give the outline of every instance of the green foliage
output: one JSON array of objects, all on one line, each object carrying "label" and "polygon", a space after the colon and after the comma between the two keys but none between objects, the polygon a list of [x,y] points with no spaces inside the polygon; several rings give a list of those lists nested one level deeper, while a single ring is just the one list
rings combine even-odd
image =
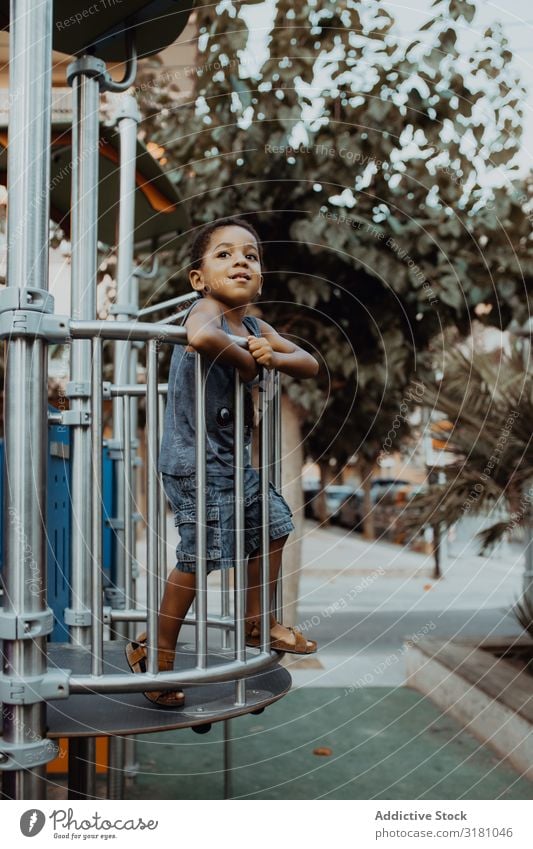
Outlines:
[{"label": "green foliage", "polygon": [[[520,140],[523,91],[514,71],[508,46],[497,25],[489,30],[470,53],[465,51],[461,31],[474,20],[475,4],[451,0],[434,3],[432,17],[408,43],[397,33],[393,19],[377,0],[316,0],[299,4],[278,0],[267,58],[255,76],[242,63],[249,31],[234,5],[200,7],[198,14],[199,37],[194,97],[189,104],[178,103],[171,86],[157,87],[157,68],[152,65],[144,108],[146,137],[164,148],[170,175],[188,200],[194,226],[236,212],[256,223],[265,242],[266,272],[261,313],[281,332],[315,352],[324,362],[318,384],[284,382],[309,418],[307,446],[314,451],[327,446],[330,457],[361,449],[376,455],[405,390],[420,367],[420,355],[449,324],[467,333],[475,306],[486,303],[486,320],[503,327],[526,316],[533,272],[527,206],[531,186],[514,179],[515,156]],[[179,270],[180,278],[165,295],[188,290],[186,245],[184,239],[168,258],[167,278]],[[355,393],[346,438],[331,439],[324,421],[342,423]],[[486,189],[487,179],[500,188]]]},{"label": "green foliage", "polygon": [[[445,472],[446,483],[431,486],[427,492],[415,497],[403,517],[405,528],[417,529],[428,523],[450,526],[466,515],[486,514],[498,507],[505,506],[510,516],[508,520],[498,520],[479,535],[483,551],[531,518],[531,503],[533,475],[533,448],[531,430],[533,415],[533,379],[524,371],[524,359],[521,351],[513,350],[510,355],[501,350],[488,353],[473,350],[470,355],[452,346],[446,353],[443,365],[444,377],[439,381],[426,381],[421,397],[423,403],[443,414],[452,427],[446,442],[446,451],[451,461],[435,467],[434,471]],[[433,434],[442,439],[443,431],[439,430]]]}]

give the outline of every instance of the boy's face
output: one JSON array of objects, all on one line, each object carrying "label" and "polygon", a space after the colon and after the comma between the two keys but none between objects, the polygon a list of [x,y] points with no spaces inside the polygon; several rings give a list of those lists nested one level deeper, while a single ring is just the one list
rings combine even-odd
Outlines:
[{"label": "boy's face", "polygon": [[208,286],[211,291],[206,297],[212,297],[229,306],[239,307],[250,303],[261,290],[261,269],[257,242],[249,231],[239,226],[232,225],[218,228],[211,233],[200,270],[191,270],[189,274],[191,285],[198,291]]}]

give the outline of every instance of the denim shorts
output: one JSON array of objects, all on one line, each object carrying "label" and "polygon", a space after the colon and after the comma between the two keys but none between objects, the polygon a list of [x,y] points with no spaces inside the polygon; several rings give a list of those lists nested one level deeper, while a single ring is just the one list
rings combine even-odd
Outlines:
[{"label": "denim shorts", "polygon": [[[206,515],[207,573],[220,569],[227,569],[235,566],[235,510],[233,482],[208,478],[206,490]],[[165,492],[174,512],[174,522],[179,531],[180,540],[176,548],[176,569],[185,572],[196,572],[196,475],[176,476],[162,473],[162,481]],[[244,551],[246,557],[260,548],[261,534],[261,497],[259,472],[249,465],[245,470],[245,497],[244,512],[245,518]],[[273,540],[289,534],[295,528],[292,518],[293,514],[287,502],[269,481],[269,538]]]}]

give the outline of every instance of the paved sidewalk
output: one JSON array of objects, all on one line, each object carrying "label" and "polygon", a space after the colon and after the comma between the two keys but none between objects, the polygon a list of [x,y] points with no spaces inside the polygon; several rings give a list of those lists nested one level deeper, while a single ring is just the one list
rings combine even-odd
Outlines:
[{"label": "paved sidewalk", "polygon": [[[404,640],[433,636],[512,635],[522,631],[509,610],[520,593],[523,569],[521,548],[507,548],[505,556],[477,557],[471,549],[447,562],[442,580],[432,580],[433,558],[382,541],[367,543],[358,535],[338,528],[320,529],[315,523],[305,522],[299,620],[307,635],[319,640],[319,654],[306,658],[284,657],[295,683],[290,694],[258,716],[248,716],[232,721],[233,797],[271,799],[374,799],[523,799],[532,797],[532,785],[427,698],[404,686]],[[138,750],[141,772],[126,798],[221,798],[223,793],[223,726],[215,723],[210,733],[201,738],[191,731],[169,732],[138,737]],[[172,565],[176,531],[168,517],[168,563]],[[218,575],[211,576],[209,597],[218,610]],[[184,639],[192,638],[191,628]]]},{"label": "paved sidewalk", "polygon": [[306,522],[303,547],[303,567],[300,589],[299,623],[308,637],[317,639],[320,648],[315,667],[308,661],[292,664],[291,671],[295,686],[351,686],[365,681],[372,686],[398,686],[404,682],[404,640],[408,637],[415,640],[425,636],[460,637],[520,633],[521,628],[509,610],[520,593],[523,570],[523,555],[519,546],[507,547],[506,557],[481,557],[471,553],[448,559],[441,579],[433,580],[433,557],[382,541],[366,542],[360,535],[335,527],[322,530],[313,522]]}]

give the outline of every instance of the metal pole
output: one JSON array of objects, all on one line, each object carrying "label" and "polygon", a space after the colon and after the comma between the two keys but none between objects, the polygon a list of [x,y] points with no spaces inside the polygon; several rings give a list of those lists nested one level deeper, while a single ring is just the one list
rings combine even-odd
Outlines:
[{"label": "metal pole", "polygon": [[[167,501],[165,491],[159,478],[159,572],[158,597],[158,605],[160,605],[162,598],[166,581],[167,547],[167,523],[166,519],[167,511]],[[159,414],[158,423],[158,444],[160,447],[161,443],[163,429],[165,408],[165,399],[162,394],[158,394],[158,410]]]},{"label": "metal pole", "polygon": [[231,729],[231,720],[227,719],[223,721],[224,731],[224,756],[223,754],[224,764],[223,768],[224,772],[224,800],[231,799],[232,795],[232,762]]},{"label": "metal pole", "polygon": [[[221,619],[229,620],[231,614],[230,607],[230,578],[228,570],[222,570],[221,577]],[[230,645],[230,636],[231,628],[224,626],[221,629],[221,649],[229,649]]]},{"label": "metal pole", "polygon": [[[281,375],[278,370],[274,374],[273,424],[273,455],[274,459],[273,478],[274,485],[280,493],[282,489],[282,417],[281,394]],[[282,566],[279,573],[275,591],[274,606],[276,613],[276,619],[283,622],[283,583]]]},{"label": "metal pole", "polygon": [[91,341],[92,351],[92,420],[91,424],[92,446],[92,471],[93,477],[92,500],[92,625],[91,633],[92,643],[92,675],[103,675],[103,587],[102,570],[103,548],[102,515],[102,494],[103,410],[101,385],[102,379],[102,340],[97,337]]},{"label": "metal pole", "polygon": [[[137,559],[137,524],[135,517],[138,513],[138,483],[139,479],[137,463],[137,449],[139,444],[138,433],[138,398],[130,395],[129,400],[131,414],[130,418],[131,424],[130,442],[132,455],[131,460],[131,502],[132,507],[131,524],[131,531],[132,535],[130,565],[131,572],[128,583],[128,573],[126,569],[126,596],[131,598],[130,607],[136,604],[137,598],[137,576],[138,572]],[[125,756],[124,761],[125,779],[132,779],[137,775],[139,768],[137,753],[137,740],[135,734],[126,738],[124,745]],[[138,347],[139,343],[130,344],[129,369],[129,376],[128,380],[130,384],[137,384]],[[139,287],[137,274],[133,273],[131,279],[131,292],[130,297],[133,311],[137,314],[139,303]],[[125,631],[130,639],[135,636],[133,628],[130,623]]]},{"label": "metal pole", "polygon": [[[53,621],[46,605],[45,487],[47,464],[47,344],[42,340],[26,336],[6,343],[4,422],[5,444],[4,512],[4,603],[0,621],[3,634],[4,671],[21,679],[46,673],[46,634],[52,631]],[[30,297],[22,291],[28,287],[41,292],[36,301],[43,304],[48,296],[48,268],[52,26],[52,0],[18,0],[10,3],[10,101],[8,163],[8,289],[18,289],[22,308],[31,308]],[[7,769],[3,776],[3,796],[13,799],[46,799],[45,764],[55,754],[46,750],[45,703],[41,701],[12,704],[7,698],[4,702],[3,735],[0,741],[0,767],[6,760],[5,747],[24,758],[24,750],[34,748],[36,757],[26,769]],[[39,624],[31,635],[31,618]]]},{"label": "metal pole", "polygon": [[[140,117],[135,99],[130,95],[122,95],[116,117],[120,141],[118,237],[117,242],[117,289],[116,302],[113,309],[118,321],[130,321],[136,314],[136,309],[132,303],[135,212],[135,176],[137,127]],[[123,403],[120,398],[113,398],[113,438],[110,447],[116,451],[116,486],[117,506],[115,537],[115,572],[114,579],[115,589],[123,598],[127,592],[126,583],[126,560],[129,556],[129,551],[126,547],[126,525],[132,519],[124,512],[127,496],[125,489],[125,442],[131,440],[131,433],[125,428]],[[131,340],[117,341],[114,347],[114,383],[119,384],[127,383],[130,375],[130,362]],[[114,632],[114,636],[127,636],[127,630],[123,628]]]},{"label": "metal pole", "polygon": [[158,669],[158,623],[157,619],[158,609],[158,493],[159,480],[157,470],[158,446],[158,395],[157,386],[158,344],[157,340],[151,340],[147,347],[147,366],[146,375],[147,389],[146,412],[147,466],[147,516],[148,520],[147,533],[147,638],[148,648],[147,669],[148,673],[156,673]]},{"label": "metal pole", "polygon": [[269,466],[271,433],[270,420],[270,407],[269,400],[272,396],[272,375],[264,366],[261,371],[261,378],[259,388],[259,409],[261,425],[260,454],[261,522],[261,632],[261,652],[270,652],[270,574],[269,551],[270,544],[269,525],[269,490],[270,470]]},{"label": "metal pole", "polygon": [[[246,661],[245,634],[246,576],[246,567],[244,541],[245,521],[244,462],[244,387],[237,369],[235,369],[234,430],[235,477],[234,485],[235,501],[235,599],[234,603],[235,613],[235,659],[243,663]],[[246,704],[246,683],[244,679],[238,679],[235,686],[235,704],[240,705]]]},{"label": "metal pole", "polygon": [[198,352],[195,357],[195,368],[196,458],[196,515],[197,519],[196,532],[196,658],[198,669],[207,669],[207,591],[206,498],[206,448],[204,428],[206,412],[205,393],[206,371],[203,358]]},{"label": "metal pole", "polygon": [[126,738],[122,736],[112,736],[109,740],[108,753],[109,751],[107,782],[107,793],[108,799],[124,799],[125,774],[124,770],[125,758],[125,748]]},{"label": "metal pole", "polygon": [[132,513],[133,515],[132,466],[131,423],[131,398],[125,394],[122,399],[124,432],[126,436],[124,440],[124,483],[123,490],[124,504],[123,508],[124,516],[124,554],[125,560],[124,583],[124,596],[126,609],[132,607],[133,598],[132,589],[133,528]]},{"label": "metal pole", "polygon": [[68,800],[96,799],[96,771],[94,755],[95,751],[95,742],[94,738],[79,737],[81,738],[69,738],[68,743]]},{"label": "metal pole", "polygon": [[[66,74],[73,90],[71,231],[72,235],[71,310],[73,319],[92,320],[96,314],[99,124],[99,90],[98,61],[93,57],[83,57],[70,65]],[[79,423],[72,427],[71,444],[71,493],[72,515],[71,554],[71,607],[65,611],[65,623],[70,626],[70,642],[86,646],[90,643],[91,605],[91,557],[90,544],[92,528],[91,433],[89,429],[91,384],[91,346],[89,341],[73,340],[71,347],[71,370],[67,393],[70,398],[70,409],[79,414]]]},{"label": "metal pole", "polygon": [[[132,303],[135,200],[134,202],[137,125],[140,118],[136,100],[130,95],[122,95],[116,117],[120,141],[119,182],[119,204],[117,250],[117,289],[116,302],[113,309],[119,321],[129,321],[136,313]],[[114,591],[124,605],[128,606],[127,598],[131,588],[131,545],[126,539],[129,535],[132,518],[128,512],[129,500],[128,484],[129,476],[125,454],[130,448],[131,434],[125,423],[123,403],[120,398],[113,398],[113,438],[110,445],[115,457],[116,505],[114,540]],[[129,380],[131,341],[116,341],[114,348],[114,383],[123,383]],[[124,740],[113,736],[109,743],[110,756],[115,760],[116,766],[113,789],[109,786],[109,792],[118,793],[114,798],[123,798]],[[128,636],[128,625],[120,624],[111,630],[112,639]]]}]

